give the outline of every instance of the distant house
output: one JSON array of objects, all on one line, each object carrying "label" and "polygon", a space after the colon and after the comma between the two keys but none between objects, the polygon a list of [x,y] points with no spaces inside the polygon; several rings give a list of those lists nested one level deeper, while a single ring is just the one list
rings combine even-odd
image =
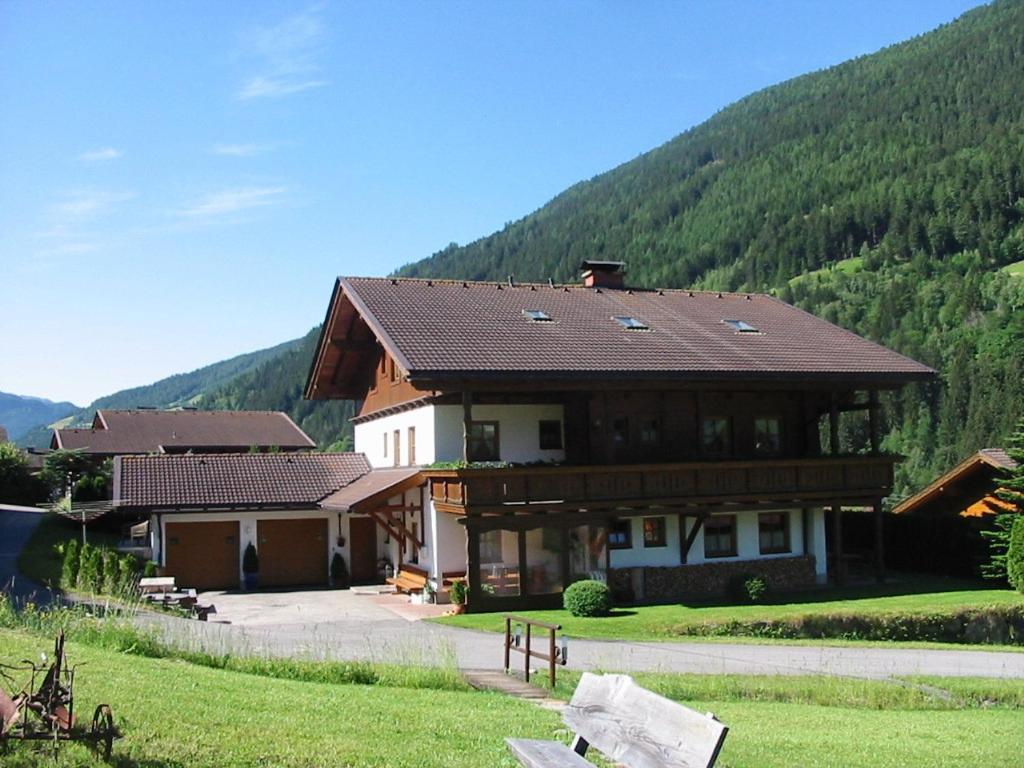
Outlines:
[{"label": "distant house", "polygon": [[977,518],[1010,510],[1010,506],[995,495],[999,479],[1004,471],[1015,468],[1017,463],[1001,448],[985,448],[978,451],[938,478],[919,492],[903,501],[892,509],[895,514],[909,514],[931,516],[953,516],[967,518]]},{"label": "distant house", "polygon": [[285,413],[273,411],[207,411],[192,409],[166,410],[149,409],[117,410],[100,409],[96,411],[90,428],[70,428],[54,429],[50,449],[74,449],[96,458],[106,458],[118,455],[245,452],[253,449],[261,451],[277,450],[287,452],[312,450],[317,446]]},{"label": "distant house", "polygon": [[[180,585],[204,589],[237,589],[242,581],[241,558],[249,542],[257,547],[260,562],[259,579],[261,587],[327,585],[330,561],[335,552],[358,551],[360,556],[351,564],[352,583],[382,582],[384,574],[377,571],[381,558],[390,559],[398,543],[371,536],[378,523],[373,518],[359,518],[341,513],[403,505],[405,492],[420,485],[417,469],[373,471],[364,455],[351,453],[325,454],[250,454],[124,456],[114,459],[114,506],[125,519],[142,520],[152,556]],[[395,537],[405,535],[395,523],[391,526]]]},{"label": "distant house", "polygon": [[[414,562],[439,591],[449,574],[465,572],[473,611],[560,605],[563,588],[579,578],[606,579],[616,592],[656,601],[720,592],[740,574],[761,573],[773,588],[788,589],[843,577],[843,559],[827,551],[827,541],[841,554],[843,508],[874,509],[876,564],[881,566],[882,499],[891,492],[894,457],[879,452],[878,393],[935,376],[927,367],[766,295],[628,288],[618,262],[585,262],[582,285],[342,277],[336,283],[306,387],[306,398],[356,400],[355,447],[374,469],[351,487],[400,468],[415,472],[400,500],[385,492],[348,508],[346,525],[366,528],[348,537],[344,552],[355,565],[373,556],[384,538],[397,565]],[[840,413],[865,412],[871,425],[868,452],[843,453],[838,441]]]}]

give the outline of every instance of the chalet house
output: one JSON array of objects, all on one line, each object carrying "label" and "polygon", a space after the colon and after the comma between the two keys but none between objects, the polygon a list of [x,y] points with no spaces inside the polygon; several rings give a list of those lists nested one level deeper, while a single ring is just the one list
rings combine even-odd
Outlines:
[{"label": "chalet house", "polygon": [[[340,278],[335,286],[307,384],[306,398],[359,400],[354,446],[372,469],[358,481],[377,488],[374,498],[340,489],[335,507],[362,532],[348,536],[344,550],[354,572],[368,569],[381,537],[390,541],[397,566],[414,561],[440,591],[447,576],[466,573],[471,611],[559,604],[564,586],[582,577],[605,579],[619,595],[655,601],[721,591],[736,574],[760,573],[777,589],[810,585],[843,575],[842,557],[832,563],[826,550],[826,510],[832,545],[842,552],[842,508],[874,509],[877,564],[881,565],[881,501],[891,490],[895,457],[879,452],[878,394],[935,375],[931,369],[766,295],[627,288],[619,262],[585,262],[583,285],[494,283],[380,278]],[[866,411],[871,442],[856,453],[840,452],[840,413]],[[410,471],[391,491],[378,472]]]},{"label": "chalet house", "polygon": [[1006,470],[1014,469],[1018,464],[1001,448],[986,448],[978,451],[938,478],[919,492],[903,501],[893,508],[894,514],[906,514],[948,517],[977,518],[1012,510],[1009,504],[994,495],[1000,478]]},{"label": "chalet house", "polygon": [[285,413],[266,411],[205,411],[194,409],[165,410],[149,409],[119,410],[101,409],[96,411],[90,428],[54,429],[50,449],[74,449],[96,458],[109,458],[117,455],[242,452],[252,450],[306,451],[316,448],[315,444]]}]

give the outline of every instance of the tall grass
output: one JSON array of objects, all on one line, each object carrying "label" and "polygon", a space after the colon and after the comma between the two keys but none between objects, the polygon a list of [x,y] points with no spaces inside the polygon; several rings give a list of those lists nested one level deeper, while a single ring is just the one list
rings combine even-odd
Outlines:
[{"label": "tall grass", "polygon": [[62,630],[73,641],[119,653],[159,659],[173,659],[211,668],[281,679],[320,683],[377,685],[385,687],[461,691],[470,689],[456,668],[453,656],[442,656],[442,665],[387,664],[363,661],[308,660],[276,657],[249,649],[243,653],[209,650],[209,643],[202,643],[193,635],[161,633],[156,626],[138,626],[138,613],[128,604],[114,601],[108,603],[40,608],[29,602],[18,609],[6,595],[0,594],[0,628],[16,630],[50,638]]}]

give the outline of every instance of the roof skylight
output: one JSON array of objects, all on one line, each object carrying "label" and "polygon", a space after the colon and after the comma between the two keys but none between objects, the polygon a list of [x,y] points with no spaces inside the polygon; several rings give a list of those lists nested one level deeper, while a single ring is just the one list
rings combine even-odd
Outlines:
[{"label": "roof skylight", "polygon": [[731,327],[735,331],[739,333],[760,333],[759,329],[752,325],[744,321],[735,319],[726,319],[722,321]]},{"label": "roof skylight", "polygon": [[613,319],[625,328],[629,330],[649,330],[649,326],[642,321],[634,317],[628,316],[614,316]]},{"label": "roof skylight", "polygon": [[552,317],[542,310],[528,309],[524,309],[522,314],[534,322],[553,322]]}]

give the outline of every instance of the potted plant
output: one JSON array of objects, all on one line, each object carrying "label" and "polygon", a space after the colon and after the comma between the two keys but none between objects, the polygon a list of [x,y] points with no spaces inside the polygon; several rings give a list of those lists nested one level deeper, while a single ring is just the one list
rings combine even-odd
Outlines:
[{"label": "potted plant", "polygon": [[350,579],[349,574],[345,560],[340,552],[335,552],[332,558],[330,569],[331,582],[334,587],[340,589],[347,589],[350,585]]},{"label": "potted plant", "polygon": [[453,606],[452,613],[457,615],[465,612],[466,607],[467,587],[464,581],[458,579],[453,581],[449,589],[449,596]]},{"label": "potted plant", "polygon": [[247,591],[252,591],[257,589],[258,585],[258,579],[259,563],[257,551],[253,543],[250,541],[245,550],[243,557],[242,567],[244,578],[244,586]]}]

